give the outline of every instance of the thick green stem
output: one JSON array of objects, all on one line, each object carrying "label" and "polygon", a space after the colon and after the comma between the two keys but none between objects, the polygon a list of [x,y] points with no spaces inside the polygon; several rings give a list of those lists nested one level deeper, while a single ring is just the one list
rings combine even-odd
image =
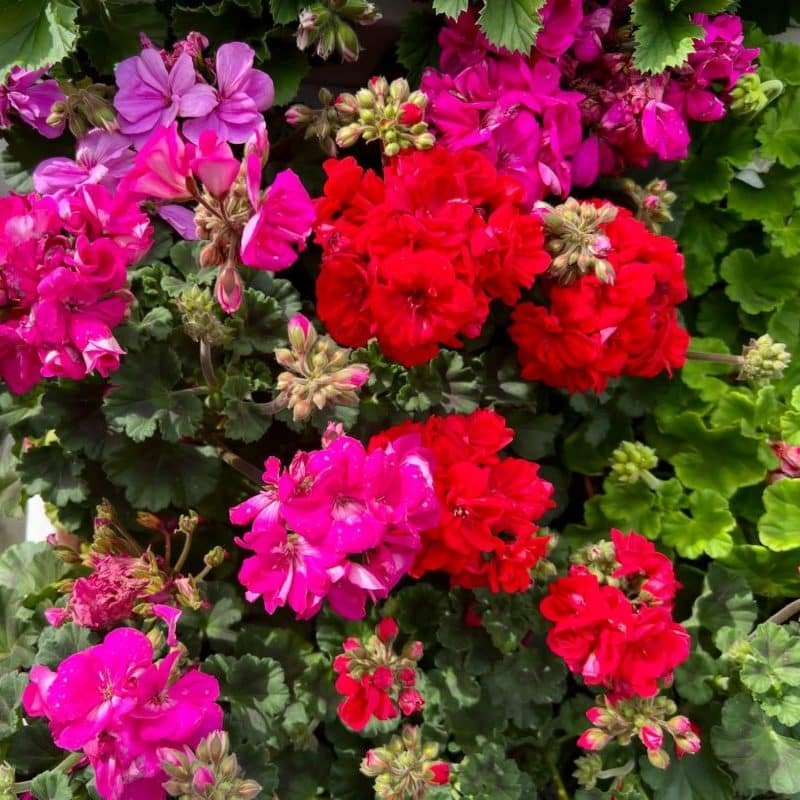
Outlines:
[{"label": "thick green stem", "polygon": [[710,353],[699,351],[688,350],[686,354],[687,359],[694,360],[729,364],[737,366],[741,366],[744,362],[743,356],[737,355],[716,353]]},{"label": "thick green stem", "polygon": [[570,796],[562,779],[555,761],[550,752],[545,752],[545,761],[551,776],[558,800],[571,800]]}]

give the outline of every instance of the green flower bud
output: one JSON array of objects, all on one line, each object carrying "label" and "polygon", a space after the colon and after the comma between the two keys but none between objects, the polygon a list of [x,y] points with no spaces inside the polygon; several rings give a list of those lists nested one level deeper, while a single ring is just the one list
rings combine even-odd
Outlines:
[{"label": "green flower bud", "polygon": [[658,465],[658,459],[654,450],[639,442],[623,441],[613,452],[611,458],[611,476],[620,483],[634,483],[640,480],[648,480],[645,474]]},{"label": "green flower bud", "polygon": [[791,355],[784,344],[773,340],[767,333],[757,339],[753,339],[742,350],[742,365],[738,378],[758,384],[765,384],[781,378],[791,362]]},{"label": "green flower bud", "polygon": [[760,113],[773,101],[782,94],[784,87],[780,80],[774,79],[762,82],[757,73],[748,73],[741,76],[731,92],[731,110],[734,115],[747,119],[752,119]]},{"label": "green flower bud", "polygon": [[599,775],[603,768],[602,757],[597,753],[589,753],[577,758],[575,762],[576,770],[572,773],[580,786],[587,790],[593,789],[596,785]]}]

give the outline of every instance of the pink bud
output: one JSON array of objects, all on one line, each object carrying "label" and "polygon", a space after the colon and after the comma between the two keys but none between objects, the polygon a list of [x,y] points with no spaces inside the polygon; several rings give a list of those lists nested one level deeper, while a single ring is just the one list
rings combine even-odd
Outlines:
[{"label": "pink bud", "polygon": [[665,769],[669,766],[670,760],[669,756],[664,749],[647,749],[647,755],[649,760],[652,765],[658,769]]},{"label": "pink bud", "polygon": [[423,118],[423,114],[421,108],[414,103],[408,102],[402,105],[399,116],[399,120],[403,125],[411,126],[421,122]]},{"label": "pink bud", "polygon": [[676,751],[679,757],[689,754],[696,754],[701,748],[701,739],[695,732],[691,731],[683,735],[675,736],[674,740]]},{"label": "pink bud", "polygon": [[394,682],[394,676],[392,670],[385,666],[378,666],[374,671],[372,675],[372,685],[379,689],[385,690],[392,686]]},{"label": "pink bud", "polygon": [[590,728],[583,733],[577,741],[577,745],[583,749],[591,751],[598,751],[603,749],[613,739],[610,735],[598,728]]},{"label": "pink bud", "polygon": [[358,388],[362,386],[369,380],[370,372],[366,366],[356,364],[347,368],[348,377],[347,382],[355,388]]},{"label": "pink bud", "polygon": [[44,611],[44,616],[49,624],[56,628],[60,627],[69,617],[69,612],[65,609],[52,607]]},{"label": "pink bud", "polygon": [[226,264],[220,271],[218,275],[215,287],[215,295],[219,304],[226,313],[231,314],[238,310],[242,302],[243,290],[243,286],[241,277],[236,266],[232,264]]},{"label": "pink bud", "polygon": [[342,674],[348,672],[351,658],[345,654],[341,654],[336,656],[333,662],[333,669],[338,674]]},{"label": "pink bud", "polygon": [[407,667],[399,670],[398,676],[402,684],[407,687],[413,687],[416,683],[417,675],[415,670]]},{"label": "pink bud", "polygon": [[398,705],[404,715],[409,716],[423,709],[425,702],[421,694],[415,689],[403,689],[400,693],[398,699]]},{"label": "pink bud", "polygon": [[349,637],[343,642],[342,646],[344,651],[352,651],[360,648],[361,644],[360,640],[354,637]]},{"label": "pink bud", "polygon": [[409,659],[417,662],[422,657],[424,650],[423,645],[421,641],[413,641],[408,643],[407,643],[403,650],[403,655]]},{"label": "pink bud", "polygon": [[193,774],[192,785],[194,789],[201,792],[208,787],[215,785],[215,779],[213,773],[206,767],[201,767]]},{"label": "pink bud", "polygon": [[644,725],[639,732],[639,738],[648,750],[655,750],[661,747],[663,740],[663,733],[660,727],[649,725]]},{"label": "pink bud", "polygon": [[386,643],[394,640],[397,636],[399,632],[399,628],[395,620],[390,617],[384,617],[378,624],[376,628],[376,632],[380,640]]},{"label": "pink bud", "polygon": [[234,158],[232,150],[226,141],[217,138],[216,133],[210,130],[201,132],[195,157],[191,162],[191,168],[194,173],[202,182],[205,188],[216,198],[221,198],[227,194],[240,171],[241,165],[240,161]]},{"label": "pink bud", "polygon": [[673,735],[679,735],[684,734],[692,730],[692,723],[686,716],[680,715],[674,717],[667,721],[667,727]]},{"label": "pink bud", "polygon": [[429,769],[432,774],[430,781],[434,784],[441,785],[448,784],[450,777],[450,765],[445,762],[438,762],[431,765]]},{"label": "pink bud", "polygon": [[309,345],[309,340],[312,336],[315,338],[316,331],[310,321],[302,314],[295,314],[288,324],[288,334],[289,342],[293,350],[299,353],[305,353]]}]

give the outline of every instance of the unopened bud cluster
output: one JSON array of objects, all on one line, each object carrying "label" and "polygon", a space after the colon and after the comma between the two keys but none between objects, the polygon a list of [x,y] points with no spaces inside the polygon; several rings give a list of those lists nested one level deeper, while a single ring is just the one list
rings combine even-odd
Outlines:
[{"label": "unopened bud cluster", "polygon": [[570,559],[571,563],[584,567],[597,578],[599,582],[617,586],[620,584],[612,576],[621,566],[616,557],[615,545],[611,541],[605,540],[595,543],[589,544],[574,551]]},{"label": "unopened bud cluster", "polygon": [[196,342],[204,341],[213,347],[221,346],[228,339],[228,332],[224,324],[217,315],[217,306],[209,289],[193,286],[181,294],[177,300],[177,306],[182,318],[185,333]]},{"label": "unopened bud cluster", "polygon": [[423,743],[419,728],[405,725],[401,735],[394,735],[386,746],[369,750],[361,764],[361,773],[375,779],[374,788],[376,797],[386,800],[423,800],[431,788],[437,785],[443,785],[449,783],[450,767],[446,762],[438,760],[438,746],[434,743]]},{"label": "unopened bud cluster", "polygon": [[13,789],[15,781],[15,768],[7,762],[0,763],[0,764],[0,800],[16,800],[17,796]]},{"label": "unopened bud cluster", "polygon": [[350,147],[362,138],[365,142],[380,141],[385,155],[390,157],[407,148],[428,149],[434,145],[434,136],[428,130],[427,124],[424,120],[424,113],[427,103],[427,96],[419,91],[411,91],[407,79],[399,78],[390,83],[383,77],[373,77],[366,87],[355,94],[342,94],[335,103],[340,118],[344,125],[337,133],[336,142],[341,147]]},{"label": "unopened bud cluster", "polygon": [[111,88],[103,84],[93,84],[89,78],[85,78],[78,82],[60,81],[59,85],[65,97],[53,104],[46,121],[48,125],[58,126],[65,121],[74,137],[81,138],[93,129],[99,128],[111,131],[117,130],[118,125],[115,112],[108,96]]},{"label": "unopened bud cluster", "polygon": [[250,800],[260,795],[261,785],[243,777],[235,754],[230,753],[228,735],[222,731],[215,731],[200,742],[194,751],[188,748],[181,750],[165,748],[159,751],[162,767],[170,778],[163,786],[169,795],[184,800]]},{"label": "unopened bud cluster", "polygon": [[679,755],[697,753],[702,745],[687,716],[676,715],[677,708],[674,702],[666,697],[643,698],[635,696],[627,699],[618,699],[613,702],[608,697],[600,697],[600,705],[589,709],[586,714],[593,727],[584,732],[578,741],[578,746],[590,751],[602,751],[611,741],[627,747],[637,737],[645,747],[650,764],[660,769],[667,769],[671,758],[663,746],[666,735],[670,736]]},{"label": "unopened bud cluster", "polygon": [[298,313],[289,323],[289,348],[279,348],[275,350],[276,361],[287,370],[278,376],[277,383],[279,405],[292,409],[294,421],[306,420],[315,409],[319,410],[336,405],[358,406],[358,390],[369,379],[369,370],[364,364],[349,364],[350,350],[341,348],[327,335],[320,336],[307,318]]},{"label": "unopened bud cluster", "polygon": [[621,183],[624,190],[636,205],[636,218],[643,222],[650,230],[656,233],[660,233],[662,225],[673,220],[671,208],[677,199],[677,195],[669,189],[666,181],[662,179],[654,179],[644,186],[641,186],[630,179],[623,179]]},{"label": "unopened bud cluster", "polygon": [[562,204],[554,207],[544,203],[536,204],[543,212],[542,218],[545,228],[546,248],[554,257],[547,273],[561,284],[570,284],[583,275],[594,274],[604,283],[613,283],[615,276],[614,269],[606,257],[611,251],[612,246],[602,227],[617,218],[617,208],[607,203],[599,206],[569,198]]},{"label": "unopened bud cluster", "polygon": [[774,341],[770,335],[765,334],[758,338],[751,340],[742,350],[742,359],[739,379],[751,381],[757,384],[769,383],[770,381],[780,379],[791,362],[791,355],[788,351],[785,344]]},{"label": "unopened bud cluster", "polygon": [[321,59],[327,59],[336,51],[344,61],[352,62],[357,60],[360,52],[360,44],[352,24],[365,26],[373,24],[382,18],[375,4],[366,0],[320,0],[303,9],[299,16],[299,25],[296,37],[297,46],[301,51],[315,45],[315,52]]},{"label": "unopened bud cluster", "polygon": [[632,484],[642,480],[651,488],[656,488],[660,482],[650,471],[658,465],[658,459],[653,449],[639,442],[623,441],[613,452],[611,456],[611,477],[619,483]]},{"label": "unopened bud cluster", "polygon": [[767,106],[781,95],[784,89],[782,81],[775,79],[762,82],[758,74],[754,72],[742,75],[731,91],[731,109],[732,113],[745,119],[752,119],[764,110]]},{"label": "unopened bud cluster", "polygon": [[322,107],[314,108],[301,104],[297,104],[289,108],[285,116],[287,123],[293,127],[305,129],[304,136],[305,140],[317,139],[326,155],[334,158],[337,154],[337,150],[335,138],[338,131],[343,124],[336,107],[334,95],[327,88],[321,88],[318,95]]}]

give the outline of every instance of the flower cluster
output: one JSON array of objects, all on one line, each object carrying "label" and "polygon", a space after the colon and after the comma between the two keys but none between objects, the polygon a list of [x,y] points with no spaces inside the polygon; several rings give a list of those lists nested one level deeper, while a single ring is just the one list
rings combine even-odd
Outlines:
[{"label": "flower cluster", "polygon": [[146,217],[130,197],[122,193],[113,195],[101,186],[85,186],[57,200],[51,197],[10,195],[0,199],[0,278],[0,376],[14,393],[29,391],[41,378],[56,377],[79,379],[94,371],[106,377],[117,368],[122,350],[111,332],[125,317],[132,298],[127,289],[127,268],[148,250],[153,233]]},{"label": "flower cluster", "polygon": [[275,456],[266,461],[262,492],[230,510],[231,523],[252,527],[237,543],[256,553],[244,560],[239,577],[251,601],[261,596],[268,614],[287,604],[303,619],[316,615],[326,597],[334,612],[351,619],[364,617],[366,600],[383,599],[410,568],[420,548],[420,532],[436,525],[440,512],[434,491],[430,454],[422,446],[418,435],[408,435],[367,453],[362,443],[331,426],[323,439],[323,449],[307,452],[299,451],[286,469]]},{"label": "flower cluster", "polygon": [[170,778],[163,786],[168,795],[193,800],[227,800],[232,797],[238,800],[252,800],[261,793],[261,786],[253,780],[243,778],[235,753],[230,753],[228,733],[218,730],[209,734],[194,749],[184,745],[183,749],[163,748],[157,752],[162,768]]},{"label": "flower cluster", "polygon": [[361,731],[373,718],[381,721],[397,718],[401,712],[407,717],[423,709],[424,700],[415,686],[417,679],[416,665],[423,653],[422,643],[417,641],[409,642],[400,654],[395,653],[393,647],[399,631],[397,623],[388,617],[381,620],[376,629],[376,634],[363,643],[358,638],[348,638],[343,644],[344,652],[336,657],[333,666],[338,676],[335,685],[336,691],[346,697],[338,707],[338,714],[343,723],[355,731]]},{"label": "flower cluster", "polygon": [[439,746],[434,743],[423,743],[420,729],[406,724],[400,735],[393,735],[387,745],[369,750],[361,763],[361,772],[369,777],[375,778],[374,788],[376,797],[382,800],[424,800],[428,795],[431,788],[448,784],[450,779],[450,765],[446,762],[438,760]]},{"label": "flower cluster", "polygon": [[695,725],[685,716],[676,714],[677,708],[674,702],[667,697],[657,696],[652,698],[633,697],[629,698],[600,697],[600,704],[589,709],[585,714],[594,727],[585,731],[578,740],[578,746],[590,751],[601,751],[614,740],[625,747],[636,737],[645,747],[649,761],[657,768],[666,769],[671,759],[663,746],[666,734],[672,738],[678,757],[700,751],[701,742]]},{"label": "flower cluster", "polygon": [[140,54],[122,61],[116,68],[115,75],[118,88],[114,101],[121,133],[129,136],[137,148],[142,146],[155,131],[181,118],[183,136],[197,145],[204,130],[213,131],[221,140],[233,143],[245,143],[263,124],[263,112],[271,106],[274,98],[273,80],[266,73],[252,68],[255,52],[243,42],[231,42],[220,46],[213,64],[202,59],[202,51],[208,44],[206,38],[194,33],[186,40],[179,42],[170,53],[156,50],[147,40]]},{"label": "flower cluster", "polygon": [[501,457],[498,453],[512,441],[514,433],[499,414],[490,410],[478,410],[469,415],[432,416],[424,423],[404,423],[373,438],[370,447],[384,446],[386,442],[417,434],[434,457],[434,484],[441,508],[440,524],[423,532],[421,551],[410,573],[417,578],[430,571],[449,572],[452,585],[468,588],[488,588],[495,592],[518,592],[527,590],[532,583],[531,570],[547,552],[548,536],[537,536],[537,521],[552,505],[553,485],[539,477],[537,464],[523,459]]},{"label": "flower cluster", "polygon": [[262,125],[248,141],[243,160],[237,159],[227,142],[212,130],[202,130],[197,147],[181,138],[175,123],[157,129],[137,154],[134,165],[121,184],[124,190],[138,197],[166,201],[196,201],[195,213],[178,205],[173,213],[174,223],[179,229],[188,223],[198,238],[209,241],[200,256],[202,266],[221,266],[216,285],[216,297],[224,310],[232,314],[241,304],[243,289],[238,263],[255,268],[274,271],[282,270],[294,263],[310,232],[315,216],[314,205],[295,172],[289,169],[279,172],[265,192],[261,189],[262,174],[268,151],[265,130]]},{"label": "flower cluster", "polygon": [[362,363],[349,363],[349,351],[338,347],[329,336],[319,336],[310,321],[300,313],[290,320],[288,328],[289,348],[278,348],[275,352],[276,361],[288,371],[280,373],[275,384],[279,394],[272,403],[275,407],[292,409],[293,421],[307,420],[315,409],[320,411],[330,406],[358,406],[358,390],[369,378],[369,369]]},{"label": "flower cluster", "polygon": [[338,343],[357,347],[376,337],[384,354],[408,366],[426,362],[436,355],[440,346],[460,347],[462,337],[476,337],[488,315],[490,301],[497,298],[510,305],[518,300],[521,289],[531,287],[536,276],[546,270],[551,260],[543,248],[543,232],[540,220],[522,210],[523,191],[516,179],[500,176],[487,158],[469,149],[453,153],[437,146],[430,150],[405,152],[394,158],[385,169],[383,180],[371,171],[363,171],[352,158],[326,162],[327,181],[317,211],[316,238],[324,253],[317,285],[317,313]]},{"label": "flower cluster", "polygon": [[55,138],[61,135],[65,126],[64,121],[54,124],[48,120],[53,105],[64,100],[64,95],[55,79],[41,80],[47,69],[27,70],[14,66],[0,85],[0,128],[8,128],[12,123],[11,111],[15,113],[24,122],[46,138]]},{"label": "flower cluster", "polygon": [[29,716],[47,718],[56,746],[68,750],[82,750],[93,768],[98,792],[104,800],[128,800],[132,797],[164,798],[162,785],[167,778],[159,754],[162,748],[195,747],[204,736],[222,727],[222,709],[215,702],[220,692],[216,679],[193,668],[183,669],[179,666],[179,649],[173,649],[163,660],[153,663],[153,646],[145,634],[131,628],[120,628],[109,633],[101,643],[73,655],[62,661],[55,672],[44,666],[34,666],[30,673],[30,682],[23,695],[23,706]]},{"label": "flower cluster", "polygon": [[572,185],[589,186],[601,175],[617,175],[627,166],[645,166],[654,155],[665,161],[686,157],[689,141],[688,121],[710,122],[724,117],[733,88],[741,76],[753,72],[757,50],[744,48],[742,22],[736,16],[695,14],[692,20],[705,31],[687,62],[679,68],[652,75],[639,72],[632,66],[630,0],[582,3],[578,0],[550,1],[543,12],[544,26],[530,55],[522,56],[493,48],[478,27],[475,13],[467,10],[440,33],[441,56],[438,70],[427,70],[420,88],[430,97],[430,120],[442,144],[451,149],[480,148],[502,172],[521,176],[529,204],[550,194],[566,196]]},{"label": "flower cluster", "polygon": [[686,630],[672,619],[672,608],[678,586],[670,559],[656,551],[652,543],[635,533],[625,534],[613,529],[611,540],[578,552],[573,559],[568,575],[553,582],[540,606],[541,615],[555,624],[547,636],[548,647],[565,661],[571,671],[582,676],[586,684],[607,687],[616,698],[651,697],[657,694],[661,683],[669,681],[675,668],[689,657],[690,637]]},{"label": "flower cluster", "polygon": [[609,379],[627,375],[647,378],[683,365],[690,336],[680,324],[675,307],[687,297],[683,260],[673,239],[652,233],[627,210],[607,204],[571,201],[545,214],[548,249],[556,255],[547,281],[540,282],[545,305],[525,301],[516,307],[509,333],[517,346],[523,377],[574,392],[603,391]]}]

